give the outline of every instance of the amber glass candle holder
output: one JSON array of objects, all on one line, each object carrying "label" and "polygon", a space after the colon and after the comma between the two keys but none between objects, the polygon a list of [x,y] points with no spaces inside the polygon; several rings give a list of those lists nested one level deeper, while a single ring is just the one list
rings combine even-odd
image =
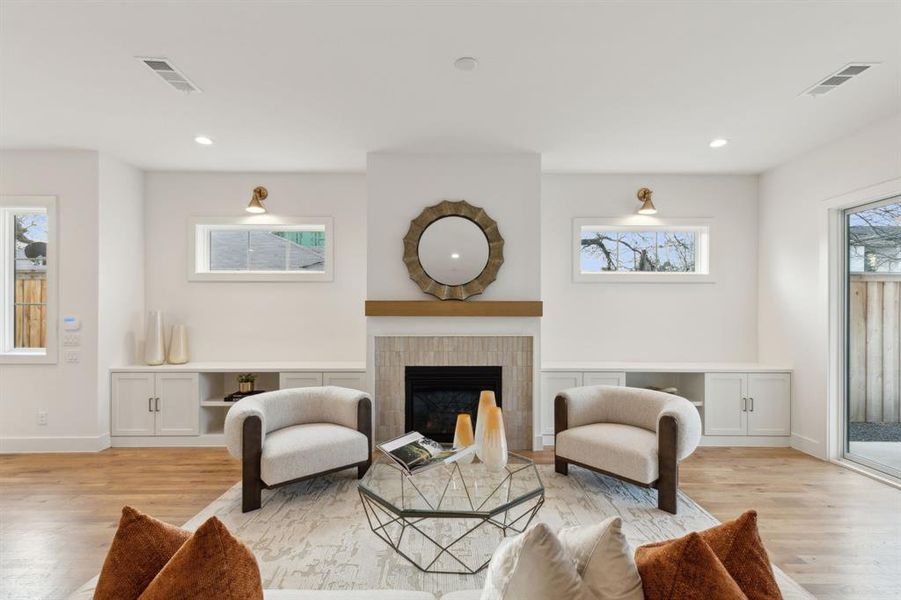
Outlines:
[{"label": "amber glass candle holder", "polygon": [[497,406],[494,391],[481,391],[476,419],[475,434],[475,443],[477,447],[477,452],[482,443],[487,410]]},{"label": "amber glass candle holder", "polygon": [[489,472],[496,472],[503,470],[507,463],[507,443],[501,408],[497,407],[487,409],[483,437],[483,442],[479,449],[479,457]]},{"label": "amber glass candle holder", "polygon": [[[467,413],[463,413],[458,415],[456,423],[453,445],[454,449],[462,449],[473,445],[475,442],[471,415]],[[474,456],[471,454],[458,461],[465,464],[472,462]]]}]

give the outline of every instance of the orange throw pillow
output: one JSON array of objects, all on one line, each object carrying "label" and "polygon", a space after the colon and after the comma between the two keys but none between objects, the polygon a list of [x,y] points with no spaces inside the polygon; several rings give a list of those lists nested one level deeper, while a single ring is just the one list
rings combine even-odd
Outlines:
[{"label": "orange throw pillow", "polygon": [[720,561],[698,533],[692,533],[687,536],[671,541],[641,546],[636,552],[636,564],[641,577],[645,600],[747,600],[747,598],[726,570]]},{"label": "orange throw pillow", "polygon": [[95,590],[94,600],[136,600],[179,548],[192,536],[190,532],[157,520],[126,505],[123,509],[118,528],[104,562]]},{"label": "orange throw pillow", "polygon": [[139,600],[263,600],[263,595],[261,579],[256,559],[247,547],[231,535],[225,526],[215,517],[211,517],[197,529],[193,536],[179,549],[141,595]]},{"label": "orange throw pillow", "polygon": [[782,600],[782,596],[775,578],[770,561],[758,531],[756,511],[750,510],[735,519],[701,532],[700,535],[719,559],[749,600]]}]

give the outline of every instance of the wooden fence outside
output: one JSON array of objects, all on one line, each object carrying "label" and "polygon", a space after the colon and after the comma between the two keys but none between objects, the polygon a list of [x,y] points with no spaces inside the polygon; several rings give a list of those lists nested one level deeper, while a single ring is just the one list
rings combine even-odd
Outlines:
[{"label": "wooden fence outside", "polygon": [[849,329],[848,352],[850,421],[855,422],[899,422],[901,418],[901,316],[901,276],[868,274],[851,276],[849,294]]},{"label": "wooden fence outside", "polygon": [[14,344],[16,348],[41,348],[46,347],[47,332],[46,325],[47,280],[43,274],[18,276],[15,283]]}]

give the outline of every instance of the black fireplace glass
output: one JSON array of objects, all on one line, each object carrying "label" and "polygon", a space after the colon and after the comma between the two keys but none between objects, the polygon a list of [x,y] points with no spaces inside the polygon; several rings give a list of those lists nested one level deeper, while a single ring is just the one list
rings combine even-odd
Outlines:
[{"label": "black fireplace glass", "polygon": [[453,366],[449,367],[406,367],[405,372],[406,395],[405,400],[406,415],[405,426],[406,431],[416,431],[436,441],[448,443],[453,441],[457,415],[464,413],[470,413],[475,428],[480,391],[487,390],[494,391],[498,406],[502,406],[502,368],[498,366]]}]

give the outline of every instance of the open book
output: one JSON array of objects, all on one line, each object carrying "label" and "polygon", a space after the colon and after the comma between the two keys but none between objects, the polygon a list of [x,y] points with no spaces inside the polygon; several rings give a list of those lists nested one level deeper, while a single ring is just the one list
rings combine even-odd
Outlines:
[{"label": "open book", "polygon": [[440,444],[428,438],[417,432],[411,432],[378,445],[377,448],[410,475],[439,465],[452,463],[475,452],[475,444],[461,449],[454,449]]}]

